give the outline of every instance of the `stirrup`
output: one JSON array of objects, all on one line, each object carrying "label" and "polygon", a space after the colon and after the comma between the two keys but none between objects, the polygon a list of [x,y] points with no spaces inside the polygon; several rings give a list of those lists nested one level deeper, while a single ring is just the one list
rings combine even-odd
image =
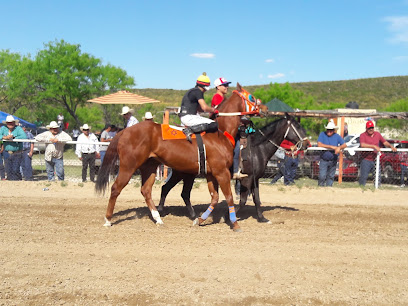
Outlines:
[{"label": "stirrup", "polygon": [[192,140],[191,135],[193,134],[191,130],[189,129],[191,128],[186,128],[182,130],[186,137],[187,141],[190,141],[188,142],[192,143]]},{"label": "stirrup", "polygon": [[239,180],[243,178],[248,177],[248,176],[249,175],[245,174],[238,172],[239,173],[234,173],[233,175],[233,179],[237,179]]}]

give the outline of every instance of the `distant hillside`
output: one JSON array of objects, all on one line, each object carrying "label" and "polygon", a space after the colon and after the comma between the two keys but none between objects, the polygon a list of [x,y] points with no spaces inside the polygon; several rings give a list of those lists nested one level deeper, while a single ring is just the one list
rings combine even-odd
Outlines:
[{"label": "distant hillside", "polygon": [[[321,103],[340,102],[346,104],[351,101],[355,101],[359,104],[360,108],[374,108],[379,110],[383,109],[390,103],[401,99],[408,98],[408,76],[396,76],[394,77],[389,77],[362,79],[338,81],[315,82],[289,83],[293,88],[300,90],[306,94],[313,96],[317,103]],[[158,89],[135,89],[135,93],[147,96],[163,102],[167,105],[178,106],[186,90]],[[253,92],[257,89],[262,87],[266,88],[270,84],[254,86],[246,86],[242,84],[248,92]],[[207,98],[213,96],[214,88],[206,94]]]}]

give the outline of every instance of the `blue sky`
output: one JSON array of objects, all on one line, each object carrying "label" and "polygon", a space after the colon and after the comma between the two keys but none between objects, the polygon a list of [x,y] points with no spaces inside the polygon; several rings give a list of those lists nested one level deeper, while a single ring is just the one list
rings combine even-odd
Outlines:
[{"label": "blue sky", "polygon": [[69,43],[81,45],[81,50],[103,60],[104,65],[108,63],[122,68],[135,78],[136,88],[159,88],[188,89],[194,86],[196,78],[205,70],[212,81],[222,76],[235,83],[239,82],[242,86],[290,82],[327,81],[401,75],[408,75],[408,0],[314,0],[212,1],[176,0],[124,1],[90,1],[0,0],[2,15],[0,22],[0,49],[6,49],[26,55],[35,55],[47,42],[63,39]]}]

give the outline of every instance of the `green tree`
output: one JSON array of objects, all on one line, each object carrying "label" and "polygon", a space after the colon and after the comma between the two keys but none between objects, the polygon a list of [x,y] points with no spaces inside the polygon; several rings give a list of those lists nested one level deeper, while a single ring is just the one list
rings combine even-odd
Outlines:
[{"label": "green tree", "polygon": [[36,97],[37,101],[49,104],[62,106],[74,119],[77,125],[81,125],[81,121],[77,114],[77,110],[79,106],[84,106],[85,102],[97,95],[102,95],[114,92],[120,89],[127,89],[135,84],[133,78],[127,75],[126,71],[111,65],[102,65],[101,60],[94,57],[89,54],[81,52],[80,45],[73,45],[62,40],[51,42],[45,45],[45,49],[38,52],[35,61],[35,78],[38,91]]}]

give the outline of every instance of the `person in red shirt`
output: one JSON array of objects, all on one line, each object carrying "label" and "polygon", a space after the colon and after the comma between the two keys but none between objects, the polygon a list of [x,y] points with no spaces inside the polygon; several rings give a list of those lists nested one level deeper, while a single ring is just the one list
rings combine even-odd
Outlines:
[{"label": "person in red shirt", "polygon": [[[391,148],[392,151],[396,153],[397,149],[384,139],[382,135],[378,132],[374,131],[374,123],[371,121],[367,121],[366,126],[366,131],[360,135],[360,144],[361,148],[370,148],[375,150],[372,152],[364,152],[364,157],[360,165],[360,172],[359,185],[365,186],[369,173],[375,169],[375,160],[378,152],[380,152],[380,143],[387,147]],[[379,177],[381,178],[381,174]]]},{"label": "person in red shirt", "polygon": [[301,152],[296,150],[296,146],[291,142],[285,139],[281,144],[280,146],[284,149],[285,149],[285,160],[284,181],[284,185],[293,185],[295,179],[299,161],[298,156],[298,154]]},{"label": "person in red shirt", "polygon": [[215,107],[224,101],[225,97],[228,92],[229,84],[232,82],[228,82],[225,78],[221,77],[219,78],[218,78],[214,81],[214,85],[216,89],[216,92],[213,97],[211,103],[211,107]]}]

